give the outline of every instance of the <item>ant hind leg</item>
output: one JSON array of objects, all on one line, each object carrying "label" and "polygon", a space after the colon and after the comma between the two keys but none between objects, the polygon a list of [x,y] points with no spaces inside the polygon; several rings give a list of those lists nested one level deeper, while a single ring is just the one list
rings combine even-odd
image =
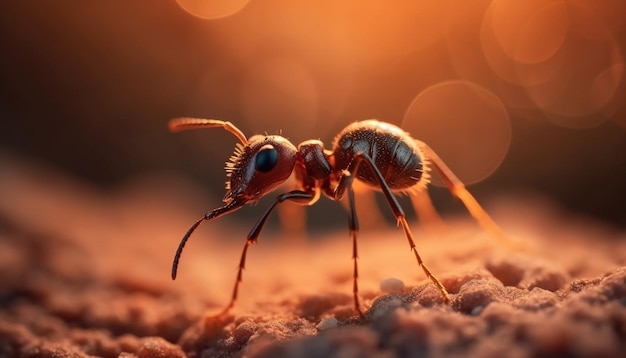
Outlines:
[{"label": "ant hind leg", "polygon": [[[348,189],[348,195],[350,195],[351,189],[351,183],[353,179],[351,173],[356,173],[358,166],[364,163],[374,172],[381,189],[399,225],[401,225],[411,248],[416,258],[418,264],[426,275],[440,291],[443,298],[446,303],[451,301],[450,296],[445,287],[432,273],[422,260],[415,245],[412,233],[406,220],[406,216],[402,208],[386,182],[382,174],[371,158],[364,154],[358,153],[354,158],[347,170],[348,174],[344,174],[341,178],[337,187],[335,199],[339,200],[345,189]],[[356,286],[356,260],[355,258],[355,288]],[[351,209],[355,206],[351,203]],[[354,217],[357,217],[355,212]]]},{"label": "ant hind leg", "polygon": [[[363,163],[369,167],[375,175],[385,198],[398,223],[402,228],[417,261],[417,263],[422,269],[426,275],[439,290],[444,301],[447,303],[451,301],[449,293],[439,279],[433,275],[420,256],[416,246],[409,225],[406,220],[406,216],[402,207],[392,192],[379,169],[370,157],[362,153],[358,153],[354,158],[347,171],[355,174],[359,166]],[[339,181],[336,192],[340,195],[346,187],[346,180],[353,180],[344,174]],[[350,189],[349,184],[347,189]]]},{"label": "ant hind leg", "polygon": [[493,220],[490,216],[482,207],[475,198],[466,188],[462,181],[455,175],[433,149],[425,143],[420,141],[416,141],[443,180],[446,186],[453,196],[459,199],[464,205],[472,216],[481,226],[492,234],[494,238],[507,247],[520,250],[524,250],[528,249],[527,244],[520,242],[513,241],[506,236],[502,230]]}]

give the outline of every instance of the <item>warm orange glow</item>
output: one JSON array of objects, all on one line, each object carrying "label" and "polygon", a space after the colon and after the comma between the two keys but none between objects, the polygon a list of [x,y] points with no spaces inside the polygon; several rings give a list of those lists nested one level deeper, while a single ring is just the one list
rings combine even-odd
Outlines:
[{"label": "warm orange glow", "polygon": [[[619,47],[607,25],[600,20],[595,10],[584,4],[574,3],[567,6],[561,1],[542,2],[534,4],[526,2],[509,2],[499,1],[494,3],[486,15],[486,21],[490,19],[494,27],[493,32],[501,49],[511,59],[488,57],[494,69],[509,81],[523,85],[535,104],[542,108],[553,122],[560,125],[579,128],[597,126],[609,118],[598,114],[611,99],[622,80],[621,65],[623,61]],[[574,18],[570,25],[569,14]],[[525,19],[517,22],[513,19]]]},{"label": "warm orange glow", "polygon": [[[406,112],[402,127],[433,148],[465,184],[474,183],[482,180],[494,172],[503,160],[508,150],[511,138],[511,130],[508,114],[500,99],[491,92],[482,87],[467,81],[449,81],[432,86],[420,93],[414,100]],[[435,176],[434,183],[441,183]]]},{"label": "warm orange glow", "polygon": [[[543,1],[486,0],[469,2],[403,2],[392,5],[381,2],[334,2],[298,3],[273,0],[263,7],[240,13],[210,30],[212,53],[226,53],[230,60],[212,59],[207,72],[208,87],[200,87],[193,97],[203,103],[208,95],[240,105],[244,121],[269,123],[270,127],[254,126],[260,130],[292,129],[282,124],[297,119],[306,133],[320,119],[340,117],[343,123],[319,127],[317,135],[329,138],[348,121],[373,117],[398,123],[397,111],[402,102],[382,104],[372,110],[363,105],[363,113],[353,108],[360,103],[378,103],[388,92],[413,93],[447,79],[463,79],[478,83],[495,94],[506,107],[517,109],[540,109],[545,113],[536,120],[547,119],[558,125],[581,128],[596,126],[610,118],[620,107],[615,98],[623,93],[621,68],[623,47],[616,39],[621,23],[608,13],[624,8],[618,1],[599,4],[576,1],[551,0]],[[242,74],[227,97],[211,85],[216,77],[231,76]],[[441,64],[441,51],[430,51],[445,42],[449,61],[453,69]],[[390,74],[400,65],[406,75]],[[291,135],[304,139],[298,127]]]},{"label": "warm orange glow", "polygon": [[254,65],[249,68],[243,80],[240,92],[240,102],[243,119],[255,124],[255,130],[259,132],[267,131],[269,133],[274,134],[281,130],[285,130],[288,136],[297,136],[301,137],[307,135],[315,126],[318,115],[318,94],[314,78],[305,66],[288,58],[273,57],[265,59],[258,58]]},{"label": "warm orange glow", "polygon": [[552,0],[548,1],[542,0],[519,1],[511,0],[495,0],[486,14],[485,21],[490,25],[500,47],[513,60],[523,63],[539,63],[545,61],[554,55],[562,45],[568,32],[569,24],[568,12],[565,2],[561,0]]},{"label": "warm orange glow", "polygon": [[195,16],[203,19],[212,20],[230,16],[241,10],[242,8],[246,6],[249,0],[176,0],[180,7],[189,13]]},{"label": "warm orange glow", "polygon": [[[276,0],[68,1],[0,1],[0,94],[0,356],[111,357],[187,357],[364,356],[560,356],[613,357],[626,350],[626,189],[626,0]],[[392,137],[348,125],[371,118],[402,127],[415,139],[429,172],[416,173],[413,152]],[[324,142],[324,152],[316,146],[288,148],[262,135],[280,134],[294,144]],[[213,316],[236,297],[232,312],[219,317]],[[394,189],[415,182],[407,191],[390,193],[384,182]],[[355,129],[351,138],[337,136],[345,128]],[[375,173],[379,181],[368,185],[363,181]],[[394,165],[370,169],[385,159]],[[358,317],[359,306],[368,319]]]},{"label": "warm orange glow", "polygon": [[[521,31],[518,27],[532,27],[530,23],[514,24],[518,26],[510,26],[511,22],[509,16],[530,21],[528,17],[517,16],[506,11],[508,8],[501,9],[492,5],[485,13],[480,30],[481,45],[484,55],[493,71],[502,79],[516,85],[531,86],[542,84],[550,80],[560,68],[565,59],[561,56],[554,56],[561,45],[557,40],[551,42],[536,38],[547,36],[539,31],[541,30],[533,28],[536,37],[531,39],[531,34],[526,31]],[[525,41],[533,44],[525,47],[520,43]],[[559,33],[552,35],[559,39]],[[526,2],[514,2],[518,4],[526,4]],[[538,47],[537,43],[542,43],[543,47]],[[531,18],[536,18],[540,15],[536,14]],[[520,10],[514,8],[510,10]]]}]

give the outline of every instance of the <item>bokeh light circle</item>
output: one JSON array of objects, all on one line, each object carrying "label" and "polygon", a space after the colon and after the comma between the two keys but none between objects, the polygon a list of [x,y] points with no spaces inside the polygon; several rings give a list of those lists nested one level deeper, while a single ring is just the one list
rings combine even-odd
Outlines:
[{"label": "bokeh light circle", "polygon": [[181,8],[190,14],[199,18],[207,20],[213,20],[230,16],[236,13],[245,7],[250,0],[175,0]]},{"label": "bokeh light circle", "polygon": [[626,84],[623,79],[626,68],[626,62],[620,62],[608,68],[597,76],[592,87],[592,98],[598,107],[602,108],[601,112],[605,118],[610,118],[613,122],[626,129],[626,115],[623,114],[626,96]]},{"label": "bokeh light circle", "polygon": [[[605,122],[609,117],[608,113],[614,112],[623,79],[623,45],[619,44],[604,17],[599,16],[599,6],[591,2],[552,0],[530,0],[526,1],[504,0],[494,0],[485,11],[480,29],[481,46],[486,60],[494,74],[509,83],[509,87],[521,89],[532,107],[539,108],[547,119],[560,126],[571,128],[590,128]],[[510,106],[513,102],[505,86],[500,90],[504,100]]]},{"label": "bokeh light circle", "polygon": [[623,79],[623,50],[614,35],[595,13],[583,6],[572,3],[569,7],[570,14],[572,21],[570,31],[561,51],[561,55],[565,58],[557,73],[547,82],[541,86],[526,86],[526,91],[535,104],[546,113],[547,117],[555,124],[570,128],[589,128],[597,126],[609,119],[603,113],[605,105],[613,100]]},{"label": "bokeh light circle", "polygon": [[243,79],[241,84],[239,101],[243,119],[259,132],[266,131],[271,134],[275,134],[277,130],[284,130],[293,138],[303,138],[308,135],[315,126],[317,121],[319,96],[316,82],[307,67],[291,58],[277,56],[258,59],[248,70]]},{"label": "bokeh light circle", "polygon": [[500,47],[511,59],[521,63],[537,63],[544,62],[555,54],[564,42],[569,26],[568,8],[563,0],[494,0],[489,10],[488,19]]},{"label": "bokeh light circle", "polygon": [[[416,138],[426,143],[433,148],[459,178],[466,184],[482,181],[493,173],[503,161],[509,148],[511,139],[511,126],[509,116],[501,100],[487,89],[468,81],[450,81],[437,84],[426,89],[416,96],[405,113],[402,127]],[[440,186],[442,182],[434,175],[433,183]]]},{"label": "bokeh light circle", "polygon": [[[525,2],[510,2],[510,0],[499,0],[492,3],[485,13],[480,28],[481,47],[485,58],[491,68],[498,77],[515,85],[530,86],[540,85],[551,80],[560,69],[565,59],[559,53],[567,33],[568,25],[567,16],[553,15],[560,19],[561,26],[557,26],[558,31],[552,30],[541,33],[546,27],[533,28],[534,23],[550,21],[550,16],[543,14],[553,12],[562,13],[552,8],[560,9],[558,1],[551,1],[542,6],[537,5],[543,12],[527,6]],[[517,10],[526,15],[511,13],[512,10]],[[543,37],[552,39],[544,42]]]}]

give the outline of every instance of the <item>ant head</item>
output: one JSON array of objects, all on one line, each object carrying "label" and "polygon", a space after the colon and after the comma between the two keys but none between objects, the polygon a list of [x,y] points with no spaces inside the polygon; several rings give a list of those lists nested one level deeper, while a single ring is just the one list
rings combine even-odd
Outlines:
[{"label": "ant head", "polygon": [[275,189],[291,175],[296,161],[296,149],[294,145],[283,137],[275,135],[267,136],[256,135],[248,139],[246,146],[237,143],[234,153],[230,158],[225,167],[229,180],[226,184],[227,192],[223,201],[228,202],[234,199],[245,202],[257,200]]}]

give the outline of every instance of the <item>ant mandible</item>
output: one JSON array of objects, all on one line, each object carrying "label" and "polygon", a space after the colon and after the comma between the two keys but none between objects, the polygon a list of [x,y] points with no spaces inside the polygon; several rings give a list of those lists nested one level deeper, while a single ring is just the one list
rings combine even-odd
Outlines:
[{"label": "ant mandible", "polygon": [[472,216],[499,239],[504,237],[500,229],[435,152],[426,144],[413,138],[397,126],[376,120],[367,120],[355,122],[344,128],[334,139],[332,151],[326,150],[321,140],[307,140],[295,147],[290,141],[279,135],[256,135],[248,138],[232,123],[215,119],[177,118],[170,121],[169,128],[172,132],[190,129],[221,127],[236,136],[239,141],[225,168],[229,180],[226,184],[227,191],[223,199],[225,205],[209,211],[191,226],[182,239],[174,257],[171,275],[175,280],[182,251],[189,237],[202,222],[214,219],[238,210],[246,203],[253,203],[273,191],[294,173],[296,181],[296,189],[279,195],[250,231],[242,251],[235,283],[230,301],[222,313],[228,312],[235,304],[249,245],[256,242],[267,219],[278,204],[288,201],[307,206],[315,204],[322,193],[333,201],[340,201],[346,192],[348,196],[350,233],[353,243],[353,293],[355,309],[364,318],[358,296],[357,235],[359,228],[352,185],[355,178],[373,188],[382,192],[398,223],[403,229],[411,249],[424,273],[437,287],[446,303],[450,302],[450,297],[445,287],[431,272],[420,257],[403,210],[393,193],[416,194],[427,186],[428,180],[428,163],[432,164],[452,194],[462,201]]}]

